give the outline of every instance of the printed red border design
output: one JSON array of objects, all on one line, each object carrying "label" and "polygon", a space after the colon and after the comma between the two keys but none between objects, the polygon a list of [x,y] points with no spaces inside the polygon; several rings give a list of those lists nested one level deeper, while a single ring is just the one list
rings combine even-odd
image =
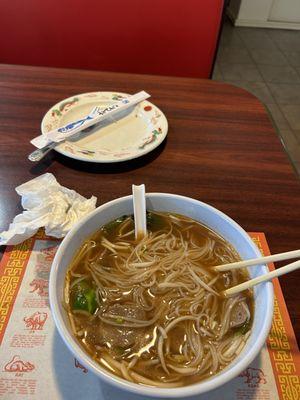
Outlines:
[{"label": "printed red border design", "polygon": [[[280,399],[289,400],[300,400],[300,355],[293,328],[291,323],[278,278],[273,279],[275,297],[274,302],[274,313],[271,330],[267,342],[267,346],[279,395]],[[248,233],[263,255],[270,255],[270,251],[264,233]],[[268,266],[270,270],[274,270],[275,266],[271,262]]]},{"label": "printed red border design", "polygon": [[35,240],[33,237],[20,244],[15,246],[7,246],[3,257],[0,264],[0,346],[15,302],[20,287]]}]

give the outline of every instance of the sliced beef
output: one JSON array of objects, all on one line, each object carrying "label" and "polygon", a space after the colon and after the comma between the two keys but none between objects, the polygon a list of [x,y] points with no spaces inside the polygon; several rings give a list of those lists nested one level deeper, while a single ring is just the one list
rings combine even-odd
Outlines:
[{"label": "sliced beef", "polygon": [[231,313],[231,316],[230,325],[232,328],[241,326],[246,322],[249,320],[249,314],[250,316],[248,305],[243,300],[236,305],[234,307]]},{"label": "sliced beef", "polygon": [[140,320],[146,320],[146,312],[139,307],[134,305],[128,305],[114,304],[106,309],[105,314],[116,315],[116,321],[120,321],[120,326],[113,326],[107,323],[102,322],[102,321],[90,326],[87,330],[86,340],[95,345],[105,346],[111,348],[112,350],[116,349],[119,354],[123,348],[125,350],[134,346],[138,348],[144,340],[145,333],[145,329],[141,328],[134,328],[121,326],[123,322],[122,317],[127,317]]}]

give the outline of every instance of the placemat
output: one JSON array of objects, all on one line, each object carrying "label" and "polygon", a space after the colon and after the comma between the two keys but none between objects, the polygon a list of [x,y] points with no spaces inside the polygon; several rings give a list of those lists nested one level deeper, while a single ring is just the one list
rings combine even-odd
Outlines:
[{"label": "placemat", "polygon": [[[98,378],[79,363],[71,354],[56,331],[49,307],[48,292],[48,279],[52,261],[60,241],[49,239],[40,231],[36,236],[19,245],[7,247],[0,265],[0,397],[8,400],[29,399],[33,400],[48,399],[96,400],[138,399],[138,396],[120,391],[100,382]],[[300,400],[300,354],[278,279],[273,280],[275,291],[275,304],[272,328],[266,344],[260,354],[248,368],[232,381],[218,389],[197,397],[202,400]],[[264,233],[248,233],[264,255],[270,254]],[[269,264],[269,269],[274,269],[274,265]]]}]

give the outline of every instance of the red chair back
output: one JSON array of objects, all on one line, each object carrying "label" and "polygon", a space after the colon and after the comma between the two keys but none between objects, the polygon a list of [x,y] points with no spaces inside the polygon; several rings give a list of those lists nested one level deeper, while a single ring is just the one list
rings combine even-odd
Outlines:
[{"label": "red chair back", "polygon": [[1,6],[0,41],[0,62],[4,63],[102,70],[206,78],[210,76],[222,16],[223,0],[112,0],[108,1],[94,0],[51,1],[43,0],[3,0]]}]

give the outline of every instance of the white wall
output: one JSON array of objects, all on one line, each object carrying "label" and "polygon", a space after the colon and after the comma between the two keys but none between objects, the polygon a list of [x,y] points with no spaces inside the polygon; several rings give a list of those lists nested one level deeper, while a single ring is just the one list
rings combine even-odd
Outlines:
[{"label": "white wall", "polygon": [[273,0],[273,2],[269,17],[269,19],[275,21],[296,22],[300,23],[300,1],[298,0]]},{"label": "white wall", "polygon": [[230,18],[234,21],[235,25],[240,26],[267,27],[274,28],[300,29],[300,0],[231,0],[227,11]]}]

